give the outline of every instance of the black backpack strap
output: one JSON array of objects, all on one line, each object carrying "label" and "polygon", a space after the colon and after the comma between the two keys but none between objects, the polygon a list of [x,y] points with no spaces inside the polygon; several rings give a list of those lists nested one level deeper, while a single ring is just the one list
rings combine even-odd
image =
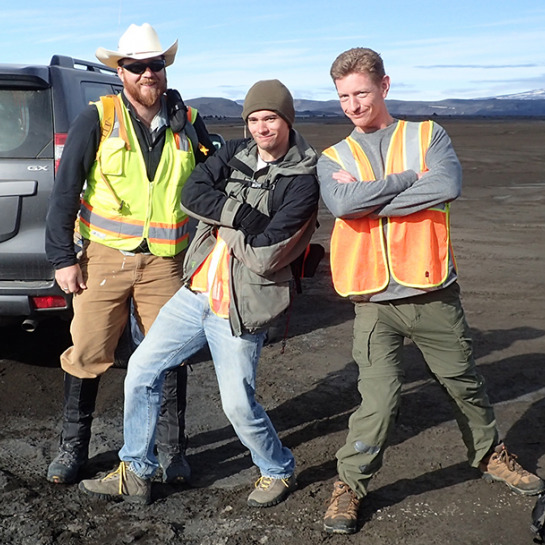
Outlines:
[{"label": "black backpack strap", "polygon": [[272,197],[269,201],[269,212],[270,218],[278,211],[282,204],[284,200],[285,195],[289,185],[293,180],[295,176],[290,177],[282,177],[278,179],[275,183],[273,187],[272,193]]},{"label": "black backpack strap", "polygon": [[[179,92],[174,89],[168,89],[166,93],[167,99],[167,110],[170,126],[174,133],[178,133],[185,132],[186,136],[190,140],[194,155],[197,162],[203,162],[207,156],[212,154],[215,150],[211,141],[207,133],[200,135],[198,130],[202,124],[202,130],[205,130],[204,123],[197,124],[197,128],[192,122],[190,109],[185,104]],[[201,152],[201,143],[207,150],[207,154]]]},{"label": "black backpack strap", "polygon": [[235,170],[240,172],[249,178],[252,178],[255,172],[245,163],[236,157],[236,154],[245,146],[243,145],[238,146],[233,155],[229,160],[227,164],[231,171]]}]

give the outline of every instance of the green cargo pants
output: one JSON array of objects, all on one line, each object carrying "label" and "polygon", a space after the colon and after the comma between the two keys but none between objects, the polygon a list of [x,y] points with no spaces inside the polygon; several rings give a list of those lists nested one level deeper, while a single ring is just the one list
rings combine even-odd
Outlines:
[{"label": "green cargo pants", "polygon": [[350,417],[347,442],[337,453],[339,477],[361,498],[366,495],[369,480],[380,469],[387,440],[399,407],[403,373],[403,338],[410,338],[422,353],[429,369],[454,402],[455,416],[468,452],[469,462],[474,468],[498,441],[498,433],[493,409],[486,393],[483,379],[476,369],[469,332],[459,295],[459,287],[456,283],[444,289],[414,297],[379,303],[356,303],[355,312],[353,356],[359,367],[358,388],[362,398],[361,406]]}]

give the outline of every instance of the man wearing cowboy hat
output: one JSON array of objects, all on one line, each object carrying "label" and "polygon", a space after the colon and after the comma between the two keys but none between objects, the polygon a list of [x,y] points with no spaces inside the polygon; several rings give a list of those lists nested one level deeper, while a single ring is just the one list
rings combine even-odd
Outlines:
[{"label": "man wearing cowboy hat", "polygon": [[[204,159],[199,143],[209,150],[214,149],[202,120],[195,110],[188,112],[177,91],[167,91],[166,67],[174,62],[178,42],[163,50],[155,30],[147,23],[141,26],[131,25],[120,39],[117,52],[97,48],[96,57],[109,67],[116,68],[124,91],[115,97],[103,97],[83,111],[70,129],[57,174],[47,218],[46,252],[55,269],[55,279],[62,290],[73,295],[72,346],[61,355],[61,366],[65,372],[63,421],[59,452],[48,468],[47,479],[55,483],[74,483],[88,458],[91,425],[100,376],[113,365],[115,351],[127,323],[131,305],[138,328],[146,334],[160,309],[181,286],[181,264],[188,242],[188,218],[180,209],[181,188],[197,163]],[[190,477],[190,469],[185,458],[185,401],[187,372],[185,366],[179,366],[165,377],[160,422],[158,426],[157,448],[165,482],[183,482]],[[78,255],[74,250],[74,224],[77,217],[82,246]]]}]

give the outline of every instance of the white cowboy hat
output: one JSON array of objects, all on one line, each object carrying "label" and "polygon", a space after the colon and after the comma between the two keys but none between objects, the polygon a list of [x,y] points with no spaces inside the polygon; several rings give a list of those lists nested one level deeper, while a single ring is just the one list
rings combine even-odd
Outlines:
[{"label": "white cowboy hat", "polygon": [[118,68],[118,61],[124,58],[128,58],[141,60],[164,55],[166,66],[171,65],[174,61],[176,55],[178,44],[177,39],[168,49],[164,50],[161,45],[157,34],[153,27],[145,22],[141,27],[132,23],[121,37],[118,44],[118,51],[111,51],[101,47],[96,50],[95,55],[104,64],[112,68]]}]

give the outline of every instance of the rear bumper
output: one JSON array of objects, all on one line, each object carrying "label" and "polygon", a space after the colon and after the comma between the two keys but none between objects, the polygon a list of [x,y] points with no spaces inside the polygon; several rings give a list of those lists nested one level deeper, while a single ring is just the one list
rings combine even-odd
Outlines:
[{"label": "rear bumper", "polygon": [[[63,293],[54,281],[0,281],[0,318],[41,318],[65,315],[69,316],[72,312],[71,296]],[[65,306],[49,308],[38,308],[34,302],[34,297],[62,297]]]}]

